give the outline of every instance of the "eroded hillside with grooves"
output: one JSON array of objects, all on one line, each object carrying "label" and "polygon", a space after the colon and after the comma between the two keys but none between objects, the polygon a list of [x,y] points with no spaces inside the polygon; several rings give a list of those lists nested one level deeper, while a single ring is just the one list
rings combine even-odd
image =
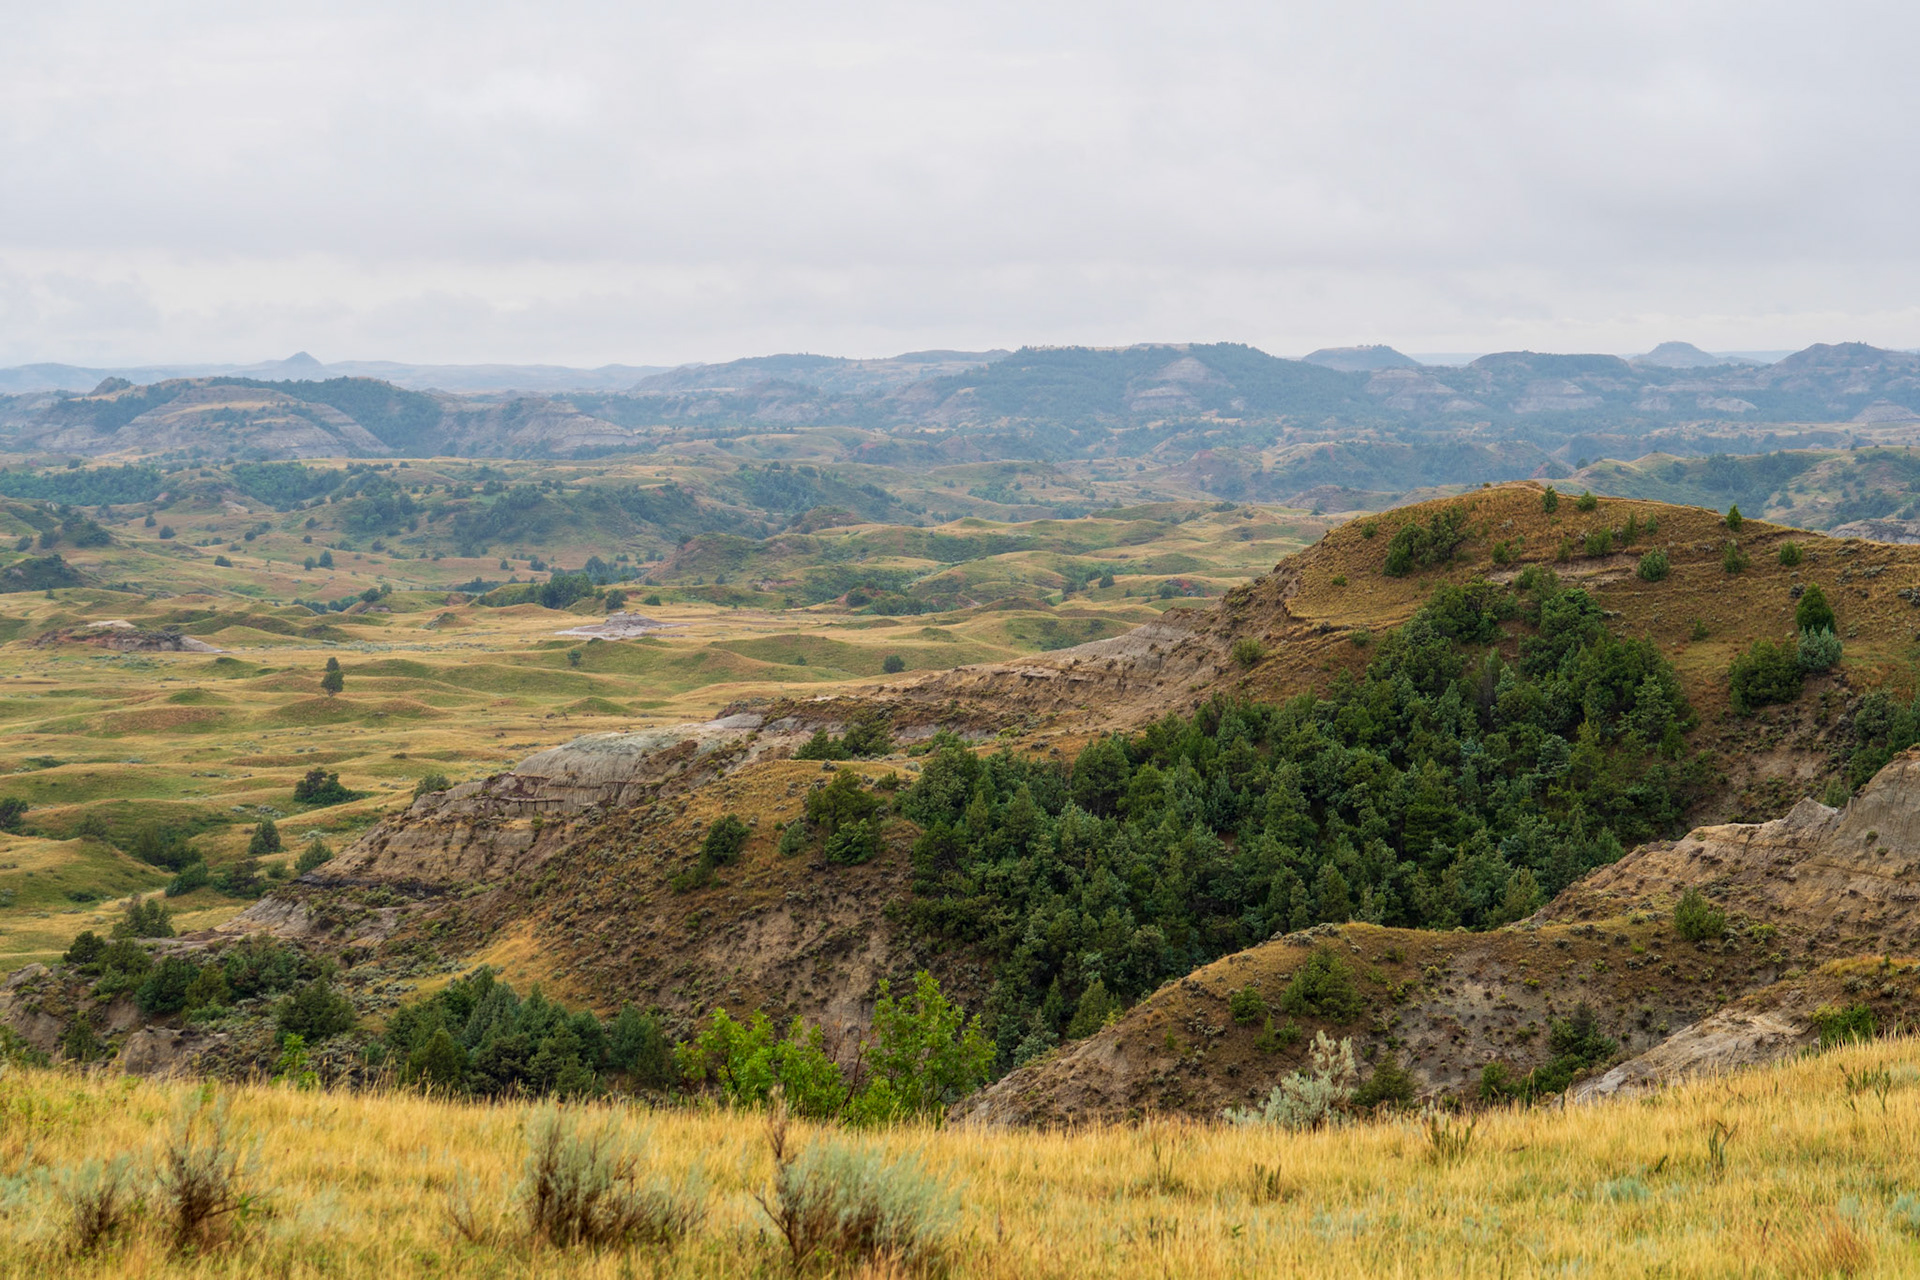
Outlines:
[{"label": "eroded hillside with grooves", "polygon": [[[352,893],[363,880],[413,887],[423,896],[395,927],[402,939],[447,912],[472,956],[486,956],[503,929],[538,941],[511,954],[538,956],[536,971],[602,1006],[636,995],[691,1016],[718,995],[809,1015],[849,1005],[832,958],[805,982],[790,981],[780,948],[713,941],[767,933],[765,921],[844,883],[858,885],[830,926],[889,950],[886,905],[906,893],[913,824],[893,818],[884,854],[859,872],[777,854],[773,826],[793,819],[822,769],[782,759],[818,727],[839,731],[864,703],[890,713],[900,749],[943,726],[1027,754],[1070,756],[1094,732],[1143,724],[1221,696],[1277,701],[1364,667],[1373,650],[1354,642],[1404,623],[1441,582],[1510,578],[1535,563],[1596,593],[1616,633],[1649,636],[1671,657],[1702,722],[1691,738],[1695,750],[1739,742],[1742,750],[1718,752],[1728,783],[1710,788],[1697,818],[1770,817],[1831,779],[1843,763],[1831,754],[1851,695],[1848,676],[1818,677],[1795,706],[1739,718],[1728,709],[1723,675],[1729,658],[1754,638],[1791,634],[1795,584],[1821,581],[1837,605],[1853,671],[1881,681],[1897,673],[1920,616],[1897,592],[1920,580],[1920,550],[1835,541],[1749,521],[1733,536],[1712,512],[1606,499],[1583,513],[1570,495],[1545,513],[1539,485],[1502,487],[1343,526],[1208,611],[1181,610],[1118,638],[996,665],[969,666],[923,680],[878,682],[868,698],[736,705],[724,727],[595,737],[531,758],[513,772],[422,801],[287,896]],[[711,886],[675,893],[666,882],[693,864],[704,825],[732,807],[758,824],[744,857]],[[1396,529],[1463,510],[1465,536],[1452,563],[1394,578],[1381,571]],[[1624,552],[1585,556],[1588,535],[1627,523],[1655,527]],[[1644,582],[1634,572],[1640,554],[1658,545],[1673,565],[1665,581]],[[901,751],[860,770],[912,780],[920,762]],[[1725,572],[1723,548],[1736,536],[1751,564],[1740,575]],[[1805,549],[1799,567],[1780,566],[1776,548],[1791,538]],[[1250,665],[1234,646],[1251,639],[1260,649]],[[1558,562],[1562,538],[1582,549]],[[864,876],[890,876],[884,889],[864,884]],[[1692,640],[1695,618],[1707,625],[1708,638]]]},{"label": "eroded hillside with grooves", "polygon": [[[935,945],[903,923],[916,889],[911,849],[923,831],[893,801],[923,771],[918,746],[942,729],[1023,759],[1070,761],[1087,740],[1225,698],[1275,703],[1364,670],[1385,634],[1414,615],[1442,584],[1509,580],[1537,566],[1593,594],[1613,635],[1650,640],[1671,662],[1699,720],[1684,746],[1714,771],[1690,819],[1773,818],[1844,772],[1851,711],[1865,687],[1903,688],[1920,612],[1920,549],[1833,540],[1752,521],[1731,530],[1716,512],[1613,499],[1546,506],[1540,485],[1516,483],[1347,524],[1206,611],[1180,610],[1117,638],[996,665],[971,666],[825,699],[741,703],[708,725],[584,737],[487,779],[423,797],[330,863],[267,897],[228,930],[271,929],[341,953],[365,973],[416,974],[481,962],[603,1011],[629,1001],[660,1008],[681,1028],[717,1005],[857,1025],[879,980],[928,966],[967,1005],[993,983],[989,963],[965,946]],[[1823,993],[1827,978],[1791,976],[1807,957],[1737,940],[1723,962],[1676,955],[1661,911],[1672,877],[1648,881],[1647,901],[1574,923],[1549,913],[1523,932],[1437,934],[1353,924],[1321,939],[1353,956],[1382,1023],[1365,1031],[1374,1053],[1406,1053],[1428,1089],[1467,1089],[1493,1056],[1523,1069],[1569,1001],[1593,1003],[1622,1052],[1647,1052],[1744,993],[1785,981]],[[1162,1109],[1203,1113],[1241,1099],[1301,1053],[1252,1049],[1259,1027],[1233,1023],[1216,1007],[1231,987],[1278,983],[1315,948],[1295,937],[1230,956],[1159,992],[1112,1027],[1010,1077],[979,1105],[990,1119],[1050,1119]],[[876,855],[855,867],[780,848],[778,836],[837,767],[792,758],[817,731],[837,733],[877,713],[891,724],[891,751],[850,765],[879,809]],[[1834,603],[1848,658],[1788,706],[1736,716],[1726,698],[1726,664],[1753,639],[1791,637],[1796,588],[1818,582]],[[700,843],[713,822],[731,812],[752,831],[736,862],[700,871]],[[1385,572],[1411,528],[1452,553]],[[1656,581],[1637,573],[1641,556],[1658,548],[1670,566]],[[1791,566],[1779,552],[1791,540],[1801,553]]]}]

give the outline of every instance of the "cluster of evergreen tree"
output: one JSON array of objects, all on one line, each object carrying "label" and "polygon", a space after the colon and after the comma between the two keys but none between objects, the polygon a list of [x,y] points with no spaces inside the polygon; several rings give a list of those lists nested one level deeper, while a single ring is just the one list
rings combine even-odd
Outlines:
[{"label": "cluster of evergreen tree", "polygon": [[603,1020],[586,1010],[570,1011],[544,997],[537,987],[524,999],[486,967],[456,981],[431,998],[399,1009],[388,1023],[383,1043],[403,1080],[446,1090],[494,1096],[556,1093],[567,1097],[599,1093],[609,1072],[623,1073],[636,1088],[662,1088],[678,1078],[672,1044],[656,1019],[629,1006],[613,1019]]},{"label": "cluster of evergreen tree", "polygon": [[984,950],[998,974],[987,1015],[1003,1068],[1041,1053],[1065,1030],[1098,1027],[1082,1003],[1132,1002],[1165,980],[1281,932],[1348,918],[1428,928],[1490,927],[1530,913],[1571,880],[1678,822],[1699,767],[1683,758],[1692,715],[1673,670],[1650,642],[1610,635],[1596,601],[1534,569],[1512,590],[1484,582],[1438,588],[1427,607],[1382,642],[1365,672],[1277,707],[1216,701],[1189,718],[1171,716],[1138,735],[1097,739],[1067,769],[1007,752],[981,759],[955,739],[939,743],[899,808],[924,828],[915,848],[916,899],[909,909],[923,932]]}]

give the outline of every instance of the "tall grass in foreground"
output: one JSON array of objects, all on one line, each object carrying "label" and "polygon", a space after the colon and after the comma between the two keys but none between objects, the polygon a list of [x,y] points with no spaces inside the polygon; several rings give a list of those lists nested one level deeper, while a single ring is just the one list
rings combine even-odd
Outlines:
[{"label": "tall grass in foreground", "polygon": [[[1499,1110],[1434,1126],[1415,1116],[1303,1134],[1234,1126],[1167,1123],[1043,1133],[902,1127],[850,1136],[793,1121],[779,1138],[778,1168],[764,1114],[573,1108],[562,1129],[536,1106],[461,1104],[409,1095],[350,1096],[263,1086],[226,1091],[221,1122],[246,1139],[246,1159],[233,1167],[248,1209],[204,1236],[181,1239],[154,1176],[199,1098],[199,1086],[26,1070],[0,1076],[0,1276],[787,1276],[795,1253],[774,1222],[784,1176],[796,1214],[828,1210],[804,1180],[845,1168],[878,1223],[894,1204],[932,1204],[938,1246],[844,1263],[828,1248],[802,1258],[803,1274],[908,1274],[910,1267],[968,1277],[1450,1275],[1888,1276],[1920,1274],[1920,1041],[1904,1038],[1849,1045],[1779,1067],[1691,1084],[1648,1099],[1585,1107]],[[531,1224],[523,1198],[533,1174],[567,1179],[612,1195],[619,1231]],[[914,1185],[882,1186],[896,1169]],[[672,1230],[649,1209],[667,1203]],[[651,1201],[656,1186],[680,1199]],[[125,1155],[133,1171],[108,1172]]]}]

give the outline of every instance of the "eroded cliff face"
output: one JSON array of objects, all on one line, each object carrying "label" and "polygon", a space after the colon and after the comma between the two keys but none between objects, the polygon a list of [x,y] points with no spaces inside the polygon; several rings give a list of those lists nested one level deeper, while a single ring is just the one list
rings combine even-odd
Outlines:
[{"label": "eroded cliff face", "polygon": [[1730,912],[1773,923],[1820,954],[1851,954],[1863,949],[1909,951],[1920,944],[1920,753],[1910,752],[1892,761],[1840,811],[1803,799],[1783,818],[1759,824],[1729,824],[1697,828],[1679,840],[1642,845],[1611,866],[1598,869],[1563,893],[1541,914],[1547,920],[1597,919],[1645,908],[1689,886],[1697,886]]}]

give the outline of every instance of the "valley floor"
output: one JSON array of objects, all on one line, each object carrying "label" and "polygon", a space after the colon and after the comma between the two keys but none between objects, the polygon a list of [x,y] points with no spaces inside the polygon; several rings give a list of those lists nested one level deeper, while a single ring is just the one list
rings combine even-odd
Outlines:
[{"label": "valley floor", "polygon": [[[958,1195],[946,1256],[948,1274],[970,1277],[1195,1276],[1737,1276],[1914,1275],[1920,1264],[1920,1040],[1895,1037],[1673,1089],[1635,1102],[1481,1113],[1462,1154],[1443,1160],[1423,1123],[1404,1117],[1304,1136],[1190,1123],[1053,1132],[908,1128],[868,1136],[798,1129],[799,1141],[872,1142],[888,1159],[915,1160]],[[615,1109],[592,1116],[628,1132],[660,1173],[702,1168],[710,1193],[707,1222],[673,1253],[530,1248],[513,1204],[531,1107],[470,1105],[398,1094],[355,1096],[260,1085],[230,1090],[231,1121],[256,1145],[251,1180],[264,1208],[233,1242],[199,1256],[171,1257],[151,1219],[117,1246],[83,1259],[64,1252],[58,1190],[84,1162],[123,1154],[147,1164],[198,1085],[13,1068],[0,1079],[0,1276],[740,1276],[788,1271],[753,1193],[766,1191],[772,1168],[760,1115]],[[450,1195],[462,1183],[474,1189],[489,1243],[465,1243],[451,1228]]]}]

